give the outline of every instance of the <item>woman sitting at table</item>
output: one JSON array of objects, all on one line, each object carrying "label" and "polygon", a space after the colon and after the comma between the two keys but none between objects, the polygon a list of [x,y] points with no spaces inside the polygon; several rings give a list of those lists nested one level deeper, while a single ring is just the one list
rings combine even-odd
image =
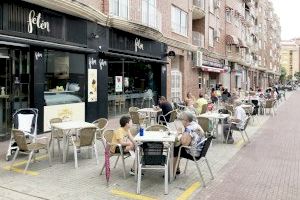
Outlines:
[{"label": "woman sitting at table", "polygon": [[182,113],[182,121],[184,128],[184,132],[178,136],[180,139],[180,146],[174,147],[174,172],[176,169],[176,174],[180,174],[180,170],[179,168],[175,169],[177,160],[180,159],[178,158],[179,150],[181,145],[185,146],[189,146],[193,148],[195,150],[189,150],[185,148],[181,148],[180,158],[185,158],[188,159],[193,160],[193,156],[197,159],[199,158],[202,147],[202,145],[200,148],[198,144],[205,139],[203,130],[200,126],[195,120],[194,122],[194,115],[190,112],[186,111]]},{"label": "woman sitting at table", "polygon": [[[132,120],[130,116],[122,116],[120,119],[119,124],[120,122],[120,128],[116,129],[114,132],[112,139],[112,144],[121,144],[123,152],[126,153],[127,153],[132,150],[134,150],[134,140],[132,135],[130,131],[130,129],[132,126]],[[113,153],[120,153],[120,149],[119,146],[115,145],[112,145],[110,148],[110,152]],[[132,175],[134,175],[134,169],[132,166],[130,173]]]},{"label": "woman sitting at table", "polygon": [[195,100],[195,98],[190,91],[189,93],[188,91],[187,96],[185,99],[185,103],[187,107],[193,107]]}]

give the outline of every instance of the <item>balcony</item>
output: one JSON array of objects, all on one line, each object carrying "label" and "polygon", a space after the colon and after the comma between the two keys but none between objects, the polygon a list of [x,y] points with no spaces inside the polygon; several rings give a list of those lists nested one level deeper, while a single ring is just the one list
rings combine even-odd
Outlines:
[{"label": "balcony", "polygon": [[[146,0],[136,0],[134,6],[129,5],[126,1],[110,1],[111,3],[109,8],[110,26],[129,32],[134,33],[140,35],[144,35],[152,38],[161,35],[162,27],[162,21],[161,14],[157,7],[151,4]],[[120,3],[113,3],[118,2]]]},{"label": "balcony", "polygon": [[198,46],[196,47],[204,48],[204,35],[199,32],[193,31],[192,34],[193,45]]},{"label": "balcony", "polygon": [[253,27],[254,25],[254,20],[250,13],[251,12],[246,11],[245,13],[245,17],[246,25],[249,27]]},{"label": "balcony", "polygon": [[199,19],[200,19],[204,18],[206,13],[205,8],[205,0],[193,0],[193,18],[194,20]]}]

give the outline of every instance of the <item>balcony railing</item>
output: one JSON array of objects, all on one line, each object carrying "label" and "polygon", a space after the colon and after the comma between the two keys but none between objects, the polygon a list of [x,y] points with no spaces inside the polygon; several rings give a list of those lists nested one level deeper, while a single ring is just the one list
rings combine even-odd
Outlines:
[{"label": "balcony railing", "polygon": [[[148,27],[156,29],[160,31],[161,31],[162,25],[162,21],[161,12],[157,9],[156,5],[151,4],[150,1],[146,0],[139,0],[135,1],[134,6],[129,4],[132,1],[128,1],[124,0],[125,1],[110,1],[110,5],[109,14],[114,17],[117,18],[126,20],[134,23],[141,24]],[[114,3],[117,2],[119,3]]]},{"label": "balcony railing", "polygon": [[199,32],[193,31],[192,34],[193,45],[197,46],[201,48],[204,48],[204,35]]},{"label": "balcony railing", "polygon": [[193,19],[200,19],[204,17],[206,13],[205,10],[205,0],[193,0]]}]

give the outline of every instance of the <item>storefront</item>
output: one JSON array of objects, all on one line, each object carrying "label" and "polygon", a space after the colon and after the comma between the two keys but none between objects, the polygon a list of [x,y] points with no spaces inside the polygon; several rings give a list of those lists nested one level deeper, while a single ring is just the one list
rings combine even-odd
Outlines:
[{"label": "storefront", "polygon": [[152,105],[157,104],[158,97],[162,95],[166,96],[166,84],[167,78],[166,63],[166,51],[167,49],[165,44],[112,28],[109,31],[109,47],[107,52],[104,52],[99,56],[107,62],[107,78],[100,87],[107,91],[106,95],[107,99],[103,102],[106,107],[107,115],[110,117],[127,113],[130,106],[140,107],[152,107]]},{"label": "storefront", "polygon": [[224,60],[215,58],[205,55],[203,55],[203,58],[201,70],[200,74],[202,75],[203,85],[206,89],[206,92],[209,92],[211,88],[216,88],[216,84],[217,86],[220,82],[221,84],[221,75],[224,71],[225,73],[224,66]]},{"label": "storefront", "polygon": [[90,93],[87,93],[88,84],[87,80],[88,72],[88,67],[92,68],[91,58],[97,54],[97,48],[101,46],[105,48],[106,33],[104,28],[90,22],[71,16],[60,13],[27,3],[20,1],[4,1],[0,3],[0,13],[2,13],[0,20],[0,86],[5,88],[5,95],[1,95],[1,110],[0,125],[2,133],[7,132],[11,124],[12,113],[21,108],[34,107],[39,110],[38,125],[39,132],[50,130],[49,119],[56,117],[65,118],[73,120],[86,120],[86,109],[89,109],[88,100]]}]

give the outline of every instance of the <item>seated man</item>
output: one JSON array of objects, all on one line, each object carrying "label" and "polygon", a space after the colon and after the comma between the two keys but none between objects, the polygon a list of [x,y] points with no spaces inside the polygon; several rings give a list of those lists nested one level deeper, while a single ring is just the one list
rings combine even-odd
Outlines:
[{"label": "seated man", "polygon": [[[120,128],[116,129],[114,132],[112,139],[112,144],[121,144],[123,152],[126,153],[127,153],[132,150],[134,150],[134,140],[132,135],[130,131],[130,129],[132,126],[132,121],[130,117],[128,116],[122,116],[120,119]],[[115,145],[112,145],[110,148],[110,152],[113,153],[120,153],[120,151],[119,146]],[[134,171],[132,167],[130,173],[134,175]]]},{"label": "seated man", "polygon": [[[162,114],[165,115],[171,111],[173,110],[171,103],[170,104],[164,96],[162,96],[159,98],[159,102],[158,106],[162,109]],[[169,122],[170,116],[171,115],[166,115],[168,116],[165,116],[167,122]],[[159,120],[165,121],[164,120],[164,118],[161,116]]]},{"label": "seated man", "polygon": [[190,146],[195,150],[190,150],[183,148],[182,148],[180,156],[181,158],[185,158],[193,160],[193,156],[197,159],[199,158],[203,145],[199,145],[199,143],[205,139],[203,130],[198,123],[194,121],[194,117],[192,113],[186,111],[182,113],[182,122],[184,127],[184,131],[180,137],[180,141],[181,145],[179,146],[175,147],[174,150],[174,170],[176,170],[176,174],[180,174],[180,169],[175,169],[180,147],[182,145],[185,146]]},{"label": "seated man", "polygon": [[238,130],[244,128],[246,122],[247,116],[245,111],[243,107],[242,106],[242,102],[240,101],[236,101],[235,104],[234,117],[229,120],[233,122],[234,122],[231,126],[231,128],[229,124],[225,125],[224,126],[224,138],[226,141],[227,135],[228,134],[229,134],[228,139],[228,143],[233,145],[234,141],[232,137],[232,133],[227,133],[229,132],[229,128],[232,130]]},{"label": "seated man", "polygon": [[196,102],[195,105],[197,114],[201,114],[202,112],[202,106],[209,103],[208,102],[203,96],[202,93],[199,93],[199,97]]}]

